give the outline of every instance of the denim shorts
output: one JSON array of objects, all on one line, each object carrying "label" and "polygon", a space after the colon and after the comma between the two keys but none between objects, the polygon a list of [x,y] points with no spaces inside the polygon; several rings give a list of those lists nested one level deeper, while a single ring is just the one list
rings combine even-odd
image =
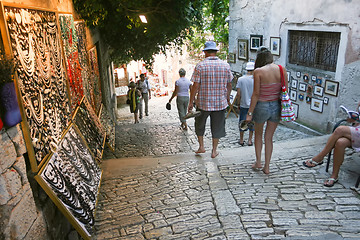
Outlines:
[{"label": "denim shorts", "polygon": [[266,121],[279,122],[280,120],[280,116],[281,110],[280,100],[265,102],[258,101],[254,110],[253,121],[256,123],[265,123]]}]

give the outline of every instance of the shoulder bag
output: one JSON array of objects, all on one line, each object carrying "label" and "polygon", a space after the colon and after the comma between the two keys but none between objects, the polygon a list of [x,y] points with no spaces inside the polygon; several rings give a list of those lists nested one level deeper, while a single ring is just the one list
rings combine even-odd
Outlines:
[{"label": "shoulder bag", "polygon": [[279,65],[281,77],[281,84],[282,88],[281,97],[281,121],[291,122],[296,120],[295,112],[290,99],[285,85],[285,81],[284,77],[283,68],[281,65]]}]

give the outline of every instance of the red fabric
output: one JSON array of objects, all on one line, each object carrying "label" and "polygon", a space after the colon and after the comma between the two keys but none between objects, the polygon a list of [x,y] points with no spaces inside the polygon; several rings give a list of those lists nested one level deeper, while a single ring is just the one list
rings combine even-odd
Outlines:
[{"label": "red fabric", "polygon": [[1,130],[3,126],[3,123],[0,117],[0,130]]}]

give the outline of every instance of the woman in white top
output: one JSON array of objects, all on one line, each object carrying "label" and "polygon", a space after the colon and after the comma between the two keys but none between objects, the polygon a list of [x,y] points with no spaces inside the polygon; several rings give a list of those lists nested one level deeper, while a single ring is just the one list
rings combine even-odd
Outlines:
[{"label": "woman in white top", "polygon": [[179,71],[180,78],[175,82],[175,89],[169,101],[170,104],[172,100],[176,95],[177,97],[177,107],[181,123],[181,127],[183,130],[187,130],[187,126],[186,119],[183,118],[186,114],[189,101],[189,90],[191,89],[192,83],[189,79],[185,78],[186,73],[185,69],[181,68]]}]

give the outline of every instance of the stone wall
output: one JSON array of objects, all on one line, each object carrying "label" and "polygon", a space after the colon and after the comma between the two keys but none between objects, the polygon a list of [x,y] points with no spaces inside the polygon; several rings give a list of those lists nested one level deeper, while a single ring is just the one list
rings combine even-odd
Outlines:
[{"label": "stone wall", "polygon": [[0,131],[1,144],[0,149],[0,239],[61,239],[77,239],[77,233],[70,224],[52,202],[51,200],[40,187],[33,178],[32,174],[26,164],[26,150],[21,128],[21,123],[9,129],[4,129]]},{"label": "stone wall", "polygon": [[[320,0],[316,1],[308,0],[298,1],[276,0],[230,0],[229,25],[229,53],[236,53],[236,63],[230,63],[232,70],[243,73],[245,68],[246,60],[238,59],[238,39],[250,40],[250,34],[263,35],[263,45],[269,48],[270,42],[270,37],[281,37],[280,56],[274,56],[274,63],[284,65],[298,83],[303,82],[302,77],[296,78],[296,72],[306,73],[310,76],[320,76],[324,80],[326,79],[339,82],[339,87],[338,96],[326,94],[322,96],[315,96],[315,98],[322,100],[325,96],[329,99],[328,104],[324,104],[322,113],[310,109],[310,104],[297,98],[296,102],[299,108],[299,115],[298,120],[302,123],[319,131],[324,132],[329,132],[332,128],[334,123],[345,116],[340,110],[339,106],[344,105],[351,109],[355,109],[359,98],[358,94],[360,74],[360,46],[357,42],[360,37],[359,15],[360,5],[357,1]],[[340,43],[335,72],[322,70],[315,68],[292,64],[288,63],[289,41],[288,35],[290,30],[299,31],[334,32],[340,33]],[[248,60],[255,60],[256,56],[256,51],[248,51],[249,55]],[[299,94],[299,88],[296,93]],[[325,85],[323,80],[322,86]]]}]

